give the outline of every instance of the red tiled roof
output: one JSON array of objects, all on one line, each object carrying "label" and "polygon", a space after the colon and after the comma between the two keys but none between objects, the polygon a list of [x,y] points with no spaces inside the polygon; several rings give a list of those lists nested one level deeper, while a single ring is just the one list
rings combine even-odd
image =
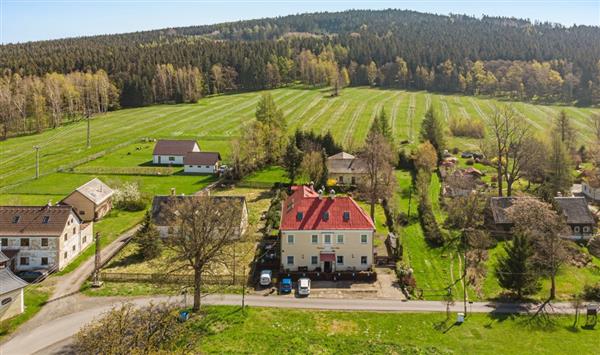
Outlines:
[{"label": "red tiled roof", "polygon": [[37,235],[48,236],[59,236],[65,228],[72,211],[72,207],[68,205],[56,205],[52,206],[0,206],[0,235],[5,236],[33,236]]},{"label": "red tiled roof", "polygon": [[189,152],[193,151],[197,143],[195,140],[159,140],[156,144],[153,151],[153,155],[175,155],[182,156]]},{"label": "red tiled roof", "polygon": [[[280,230],[375,230],[375,227],[371,219],[358,205],[352,198],[346,196],[326,197],[319,198],[318,193],[306,186],[294,186],[292,195],[287,198],[282,208],[282,215],[281,219]],[[349,218],[345,221],[343,213],[348,213]],[[324,213],[328,213],[328,218],[324,218]]]},{"label": "red tiled roof", "polygon": [[183,161],[184,165],[214,165],[221,160],[221,155],[217,152],[189,152],[184,155]]}]

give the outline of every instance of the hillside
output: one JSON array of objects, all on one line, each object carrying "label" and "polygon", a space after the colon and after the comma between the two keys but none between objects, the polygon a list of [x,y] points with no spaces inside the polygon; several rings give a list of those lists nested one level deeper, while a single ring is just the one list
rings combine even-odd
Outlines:
[{"label": "hillside", "polygon": [[[1,189],[3,193],[23,193],[32,187],[28,184],[14,188],[7,187],[32,179],[35,171],[35,153],[32,146],[40,145],[40,169],[42,175],[51,174],[59,170],[80,174],[123,174],[118,166],[129,167],[126,152],[134,152],[143,138],[197,138],[202,149],[221,151],[227,161],[230,139],[240,135],[245,126],[254,120],[254,113],[260,92],[230,95],[222,95],[204,99],[196,104],[160,105],[143,108],[127,109],[96,116],[92,121],[92,148],[86,149],[86,123],[81,121],[36,135],[13,138],[0,143],[3,158],[0,162]],[[294,87],[278,89],[270,91],[279,107],[284,111],[290,133],[297,128],[324,133],[331,131],[335,139],[347,149],[355,149],[361,146],[374,115],[383,108],[387,113],[397,141],[418,139],[420,123],[427,108],[431,105],[447,120],[451,117],[462,117],[468,119],[481,119],[491,114],[497,101],[458,95],[445,95],[397,90],[382,90],[362,87],[345,89],[339,97],[330,98],[328,90],[310,90]],[[578,144],[586,144],[591,138],[591,115],[600,111],[596,109],[535,105],[516,102],[514,105],[543,136],[552,125],[548,124],[563,108],[573,120],[574,126],[579,131]],[[450,146],[462,148],[477,147],[479,141],[456,137],[451,139]]]},{"label": "hillside", "polygon": [[[64,73],[104,69],[121,91],[121,106],[141,106],[155,102],[152,86],[157,64],[169,63],[177,67],[191,66],[199,68],[204,75],[205,93],[214,93],[215,65],[231,69],[235,74],[225,91],[246,91],[276,87],[302,78],[297,56],[305,49],[318,55],[333,47],[335,64],[350,71],[350,85],[372,85],[475,94],[482,90],[498,95],[529,100],[576,102],[582,106],[600,102],[600,49],[600,28],[587,26],[566,27],[548,23],[534,24],[521,19],[484,17],[479,19],[461,15],[443,16],[391,9],[382,11],[356,10],[334,13],[315,13],[219,24],[166,29],[134,33],[75,38],[0,46],[0,67],[25,75],[43,75],[50,72]],[[475,87],[491,77],[484,75],[478,80],[472,66],[480,60],[497,81],[484,88]],[[394,65],[399,56],[407,65],[407,77],[399,84]],[[503,80],[510,65],[516,65],[513,74],[524,68],[525,72]],[[274,82],[268,64],[275,65],[279,79]],[[373,62],[377,73],[372,76],[367,72]],[[557,75],[561,78],[555,83],[547,83]],[[546,63],[544,68],[537,68],[535,63]],[[469,75],[473,76],[472,83],[467,82]],[[526,92],[519,92],[522,83]]]}]

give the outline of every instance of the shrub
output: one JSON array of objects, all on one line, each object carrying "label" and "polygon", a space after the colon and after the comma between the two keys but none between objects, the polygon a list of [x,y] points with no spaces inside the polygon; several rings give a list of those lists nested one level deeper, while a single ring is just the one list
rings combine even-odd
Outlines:
[{"label": "shrub", "polygon": [[437,247],[444,244],[444,238],[440,228],[436,220],[432,209],[431,204],[425,203],[421,201],[418,206],[418,210],[423,231],[425,239],[429,245]]},{"label": "shrub", "polygon": [[409,265],[402,261],[396,262],[396,273],[400,287],[404,287],[409,294],[413,294],[415,290],[417,285],[414,276],[412,268],[411,269]]},{"label": "shrub", "polygon": [[465,163],[470,166],[474,165],[475,161],[472,159],[468,159]]},{"label": "shrub", "polygon": [[480,119],[470,119],[452,117],[449,122],[449,128],[453,136],[476,138],[479,139],[484,138],[485,134],[485,126]]},{"label": "shrub", "polygon": [[414,169],[414,163],[410,152],[407,152],[405,148],[399,150],[398,157],[398,162],[397,166],[399,169],[403,169],[410,170]]},{"label": "shrub", "polygon": [[588,285],[584,286],[583,297],[585,299],[591,301],[600,301],[600,282],[594,285]]},{"label": "shrub", "polygon": [[146,201],[144,197],[140,191],[137,183],[132,183],[126,182],[120,187],[115,190],[113,197],[113,202],[115,207],[121,210],[128,211],[140,211],[146,208]]},{"label": "shrub", "polygon": [[453,155],[457,155],[460,151],[458,147],[454,147],[451,152],[452,152]]}]

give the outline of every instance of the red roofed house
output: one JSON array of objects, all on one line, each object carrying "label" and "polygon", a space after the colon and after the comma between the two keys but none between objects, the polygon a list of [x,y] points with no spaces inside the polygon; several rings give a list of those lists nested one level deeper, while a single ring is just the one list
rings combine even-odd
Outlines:
[{"label": "red roofed house", "polygon": [[189,152],[183,157],[184,169],[184,173],[194,173],[213,174],[217,173],[219,168],[219,164],[221,157],[218,152]]},{"label": "red roofed house", "polygon": [[332,194],[325,196],[314,191],[311,187],[303,186],[293,186],[293,192],[286,200],[282,208],[280,229],[281,233],[281,255],[282,269],[288,271],[317,271],[326,272],[364,270],[370,269],[373,262],[373,239],[375,227],[373,222],[351,197]]}]

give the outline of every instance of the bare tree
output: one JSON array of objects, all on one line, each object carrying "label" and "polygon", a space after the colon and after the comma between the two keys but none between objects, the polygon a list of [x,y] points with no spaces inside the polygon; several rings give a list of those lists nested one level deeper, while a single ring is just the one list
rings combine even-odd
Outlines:
[{"label": "bare tree", "polygon": [[388,198],[392,195],[396,185],[396,181],[393,169],[394,156],[390,144],[382,134],[373,130],[367,135],[366,144],[359,156],[364,161],[366,173],[366,178],[359,182],[359,191],[370,204],[370,216],[374,221],[375,209],[375,204],[382,199]]},{"label": "bare tree", "polygon": [[533,261],[542,274],[549,276],[551,280],[551,286],[549,300],[556,298],[556,276],[561,266],[563,265],[567,258],[565,241],[560,237],[568,233],[568,228],[563,217],[553,210],[549,204],[533,198],[522,198],[516,200],[511,207],[507,208],[507,214],[514,224],[513,228],[515,232],[528,237],[533,242],[535,251]]},{"label": "bare tree", "polygon": [[226,199],[221,200],[207,196],[188,196],[190,197],[172,199],[170,205],[166,210],[166,220],[172,221],[169,235],[165,243],[166,247],[172,251],[167,261],[167,266],[186,264],[194,270],[194,298],[193,311],[199,311],[201,303],[201,295],[203,284],[203,276],[213,270],[218,269],[220,265],[226,265],[228,253],[228,246],[232,245],[240,238],[241,228],[240,206]]}]

